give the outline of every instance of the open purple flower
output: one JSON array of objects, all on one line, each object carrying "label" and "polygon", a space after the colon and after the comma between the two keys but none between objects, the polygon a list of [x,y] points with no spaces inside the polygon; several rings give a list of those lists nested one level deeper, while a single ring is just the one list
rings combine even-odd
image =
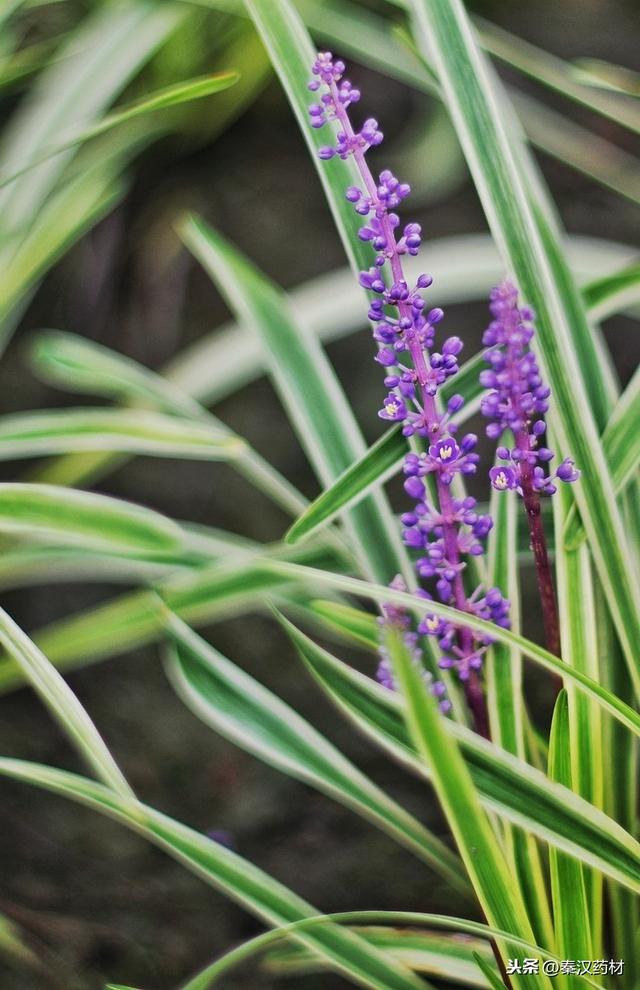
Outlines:
[{"label": "open purple flower", "polygon": [[516,471],[510,467],[496,466],[489,470],[489,476],[492,486],[499,491],[503,491],[516,488],[518,483]]},{"label": "open purple flower", "polygon": [[378,414],[381,418],[392,421],[401,421],[405,419],[407,412],[407,408],[401,397],[391,392],[386,398],[382,408]]}]

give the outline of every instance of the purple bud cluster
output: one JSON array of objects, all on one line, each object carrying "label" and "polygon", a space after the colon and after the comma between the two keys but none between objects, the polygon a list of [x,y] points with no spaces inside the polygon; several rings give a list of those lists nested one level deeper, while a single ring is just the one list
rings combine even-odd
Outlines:
[{"label": "purple bud cluster", "polygon": [[537,493],[552,495],[556,490],[556,480],[568,483],[576,481],[580,476],[571,458],[566,458],[552,471],[548,468],[556,453],[543,444],[541,439],[546,430],[545,420],[541,418],[548,410],[551,391],[542,378],[535,355],[529,346],[535,333],[533,311],[527,306],[519,307],[517,288],[507,280],[492,290],[490,298],[490,311],[493,318],[482,338],[487,348],[484,357],[490,367],[479,375],[481,384],[490,391],[482,398],[481,412],[492,421],[487,427],[487,435],[493,439],[500,439],[505,431],[512,431],[514,442],[512,449],[502,445],[497,448],[498,458],[505,463],[490,470],[490,482],[496,490],[515,489],[523,494],[523,483]]},{"label": "purple bud cluster", "polygon": [[[439,665],[442,669],[456,668],[460,679],[464,682],[471,676],[471,672],[482,668],[482,655],[487,646],[494,640],[488,636],[478,636],[475,649],[464,651],[459,646],[456,628],[450,623],[434,615],[427,614],[418,625],[419,633],[437,638],[439,648],[442,653]],[[479,588],[467,601],[468,609],[478,617],[484,619],[504,628],[510,628],[509,602],[504,599],[499,589],[494,587],[483,594]]]},{"label": "purple bud cluster", "polygon": [[[319,101],[309,107],[311,126],[319,129],[328,121],[342,119],[337,106],[345,113],[350,105],[359,101],[361,95],[360,91],[352,87],[351,83],[342,77],[346,66],[340,61],[333,61],[331,53],[325,52],[317,55],[312,67],[313,74],[318,77],[309,83],[309,89],[314,92],[318,91],[323,83],[329,89],[319,96]],[[336,155],[345,160],[355,150],[366,151],[370,147],[380,144],[383,139],[376,120],[370,117],[364,123],[359,133],[354,133],[351,128],[337,131],[335,146],[324,146],[319,151],[320,158],[328,160]]]},{"label": "purple bud cluster", "polygon": [[[432,675],[425,668],[423,654],[420,648],[418,632],[413,631],[411,625],[411,619],[406,610],[394,604],[388,603],[383,606],[383,614],[378,620],[381,627],[390,627],[399,630],[402,634],[404,644],[414,664],[421,672],[423,679],[436,699],[441,712],[446,713],[451,709],[451,703],[446,697],[446,686],[442,681],[433,679]],[[386,649],[383,645],[380,649],[380,660],[375,677],[382,686],[392,690],[396,688],[390,657]],[[408,589],[402,577],[398,574],[390,584],[391,589],[406,592]],[[419,595],[428,598],[427,593],[418,591]]]},{"label": "purple bud cluster", "polygon": [[[372,294],[368,313],[377,347],[376,361],[385,369],[384,384],[388,391],[378,415],[386,421],[401,423],[404,436],[421,438],[427,445],[426,453],[408,453],[404,465],[406,492],[416,505],[402,517],[405,545],[420,552],[416,566],[419,577],[432,581],[440,601],[508,626],[508,603],[495,588],[483,595],[480,588],[468,599],[463,583],[464,557],[484,553],[483,541],[492,526],[490,517],[476,513],[474,498],[454,499],[450,488],[455,477],[475,473],[477,463],[476,436],[467,433],[459,442],[454,439],[457,428],[451,417],[465,404],[461,395],[453,395],[443,413],[435,402],[438,389],[458,371],[458,358],[463,346],[458,336],[447,337],[436,351],[436,331],[445,314],[439,307],[428,307],[424,293],[432,284],[431,275],[421,274],[412,286],[404,279],[403,257],[417,255],[421,244],[421,226],[413,222],[403,225],[395,210],[410,193],[410,187],[386,169],[375,180],[366,161],[366,152],[383,140],[376,120],[367,119],[359,132],[353,129],[347,108],[361,96],[344,77],[345,65],[327,53],[319,53],[313,65],[314,78],[308,87],[314,92],[323,91],[309,109],[312,126],[318,128],[332,121],[338,126],[334,144],[321,147],[319,154],[322,159],[353,157],[362,183],[346,189],[346,197],[363,221],[358,237],[373,248],[371,268],[359,274],[360,285]],[[448,625],[439,636],[442,667],[455,668],[464,681],[480,666],[488,640],[465,627]],[[434,635],[422,622],[419,631],[422,635]]]}]

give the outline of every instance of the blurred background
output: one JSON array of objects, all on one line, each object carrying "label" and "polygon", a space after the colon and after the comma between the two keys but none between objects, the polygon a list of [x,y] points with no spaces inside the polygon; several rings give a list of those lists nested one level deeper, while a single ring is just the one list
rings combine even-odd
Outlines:
[{"label": "blurred background", "polygon": [[[230,318],[222,300],[175,233],[176,220],[188,209],[199,212],[287,290],[346,263],[304,143],[259,42],[246,20],[204,5],[163,7],[168,19],[111,95],[110,104],[124,103],[182,79],[226,68],[239,68],[242,81],[228,92],[155,114],[86,145],[72,160],[76,181],[95,175],[96,209],[59,246],[19,287],[2,314],[10,341],[0,365],[1,412],[71,405],[79,400],[38,381],[25,354],[34,331],[47,326],[74,332],[158,369]],[[135,789],[152,805],[204,831],[224,832],[232,846],[322,909],[383,908],[456,912],[446,891],[387,838],[340,806],[265,766],[215,735],[186,710],[165,679],[156,648],[148,648],[69,674],[70,684],[91,713]],[[1,986],[7,990],[101,990],[107,978],[152,990],[168,990],[229,945],[260,930],[258,923],[145,842],[72,803],[2,781],[0,807],[0,911],[17,924],[38,961],[31,967],[0,957]],[[363,91],[362,112],[379,117],[387,139],[375,161],[410,179],[415,191],[404,212],[425,228],[424,266],[435,275],[432,303],[437,304],[438,260],[428,242],[444,237],[487,231],[483,215],[448,123],[436,101],[351,59],[351,74]],[[629,173],[630,138],[612,123],[572,104],[501,62],[500,73],[517,90],[564,114],[605,142],[576,148],[621,194],[543,152],[537,157],[568,232],[634,246],[638,229],[638,173]],[[277,541],[287,527],[287,518],[226,466],[139,458],[94,483],[97,490],[261,541]],[[316,691],[272,621],[258,614],[204,630],[208,639],[297,708],[408,808],[438,826],[432,796],[351,732]],[[495,1],[469,4],[491,22],[566,60],[591,57],[637,70],[639,14],[635,0],[534,0],[518,4]],[[64,62],[67,42],[90,47],[97,17],[136,7],[66,0],[18,9],[3,27],[0,98],[5,139],[14,148],[27,104],[38,96],[47,73]],[[264,454],[309,497],[317,486],[270,384],[261,377],[214,408],[217,415]],[[77,759],[32,692],[23,689],[0,699],[0,753],[77,769]],[[3,594],[3,604],[24,628],[31,631],[124,590],[116,587],[62,581]],[[370,442],[379,435],[380,376],[363,323],[362,332],[329,345],[329,353]],[[608,321],[605,330],[623,384],[640,357],[640,340],[623,316]],[[447,329],[464,338],[468,355],[476,352],[487,317],[484,304],[447,305]],[[318,974],[288,980],[260,970],[242,973],[233,984],[252,990],[291,985],[307,990],[347,986],[338,976]],[[0,190],[0,211],[17,222],[31,222],[10,185]],[[373,1],[360,6],[399,24],[399,10]],[[44,184],[33,212],[41,216],[53,199]],[[24,477],[25,465],[4,465],[2,480]],[[535,685],[541,719],[545,716],[544,684]],[[537,619],[533,601],[524,611],[534,635]],[[371,670],[371,658],[353,660]]]}]

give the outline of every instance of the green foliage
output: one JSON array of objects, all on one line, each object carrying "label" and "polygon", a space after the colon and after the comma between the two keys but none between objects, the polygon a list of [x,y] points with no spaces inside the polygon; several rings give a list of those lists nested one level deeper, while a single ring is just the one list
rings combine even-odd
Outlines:
[{"label": "green foliage", "polygon": [[[523,761],[514,758],[493,744],[489,745],[465,727],[449,720],[447,729],[460,746],[481,800],[487,808],[560,849],[571,850],[571,854],[588,863],[598,860],[598,867],[636,891],[640,888],[640,875],[637,864],[638,843],[614,822],[580,800],[567,789],[554,786],[547,776]],[[416,744],[409,737],[404,725],[402,701],[323,649],[289,623],[287,629],[308,668],[331,699],[365,734],[413,772],[431,779],[428,770],[420,759]],[[610,850],[603,856],[606,846]]]},{"label": "green foliage", "polygon": [[536,310],[543,369],[554,394],[554,412],[551,420],[561,451],[574,457],[580,464],[584,479],[575,494],[601,581],[634,684],[640,691],[640,675],[635,644],[640,640],[640,593],[637,576],[625,552],[624,528],[598,432],[608,411],[608,392],[603,362],[547,211],[547,206],[529,176],[515,128],[509,126],[511,118],[503,113],[504,96],[476,44],[460,1],[414,0],[413,6],[423,46],[429,44],[449,108],[489,222],[507,267],[514,273],[524,296]]},{"label": "green foliage", "polygon": [[[184,985],[180,990],[208,990],[220,976],[229,972],[235,966],[299,930],[314,927],[328,920],[349,924],[358,925],[358,933],[376,943],[383,944],[387,950],[403,956],[403,947],[408,934],[414,945],[420,946],[419,954],[423,960],[428,955],[429,961],[424,968],[429,972],[433,972],[434,960],[425,944],[425,936],[415,930],[417,926],[456,931],[463,935],[456,946],[447,946],[447,973],[434,972],[443,979],[456,979],[460,982],[483,986],[488,985],[460,965],[460,961],[467,958],[469,948],[483,973],[494,976],[495,970],[488,961],[488,952],[480,952],[469,936],[480,936],[490,940],[503,939],[507,933],[487,925],[447,916],[417,912],[389,911],[357,911],[336,913],[307,919],[264,933],[231,950]],[[539,958],[556,960],[555,956],[543,948],[512,936],[512,944],[519,949],[535,953]],[[278,969],[278,960],[282,957],[283,949],[269,952],[269,960],[275,956],[275,968]],[[286,950],[288,956],[299,956],[299,949],[294,946]],[[585,985],[598,986],[586,976],[583,980]],[[412,925],[411,933],[406,932],[399,926]],[[380,926],[375,929],[362,927],[366,924]],[[434,937],[430,935],[426,937],[430,942]],[[395,926],[386,929],[383,925]]]},{"label": "green foliage", "polygon": [[166,554],[179,549],[181,542],[180,528],[177,523],[153,511],[119,500],[97,494],[45,485],[18,483],[0,483],[0,531],[22,534],[31,538],[64,540],[72,545],[118,551],[123,554]]},{"label": "green foliage", "polygon": [[[316,340],[301,321],[296,321],[290,313],[284,295],[217,234],[193,218],[185,228],[185,240],[224,294],[240,319],[256,330],[269,358],[272,376],[292,422],[322,484],[327,485],[357,457],[364,452],[364,442],[350,407],[330,364]],[[367,573],[374,577],[410,570],[384,495],[377,494],[352,511],[350,525],[357,551]],[[370,538],[372,531],[378,535],[374,542]]]},{"label": "green foliage", "polygon": [[[15,780],[30,783],[80,803],[109,817],[147,838],[208,883],[227,894],[273,927],[318,915],[311,906],[251,863],[212,840],[141,803],[85,778],[46,766],[0,757],[0,773]],[[301,931],[298,938],[331,961],[334,966],[358,985],[383,990],[425,990],[429,985],[414,975],[401,963],[353,933],[327,921],[317,930]]]},{"label": "green foliage", "polygon": [[[591,928],[583,868],[571,859],[552,851],[550,857],[551,890],[558,948],[564,958],[593,958],[594,951],[591,936]],[[566,692],[561,691],[556,702],[550,736],[549,761],[550,776],[567,787],[572,785],[571,748],[569,736],[569,712]],[[575,981],[570,979],[569,984],[573,985]]]},{"label": "green foliage", "polygon": [[18,178],[48,159],[99,136],[116,127],[149,113],[181,105],[195,99],[199,99],[227,89],[238,81],[239,73],[231,71],[188,81],[164,88],[160,91],[123,108],[116,109],[94,125],[80,130],[68,137],[58,141],[54,146],[9,175],[0,175],[0,188],[15,182]]},{"label": "green foliage", "polygon": [[218,732],[271,765],[315,787],[370,819],[425,861],[453,887],[468,895],[464,872],[456,856],[435,836],[376,787],[289,706],[227,659],[194,633],[177,616],[171,616],[168,625],[174,640],[174,650],[170,649],[168,671],[175,688],[188,706],[204,721]]},{"label": "green foliage", "polygon": [[[178,136],[191,147],[213,142],[256,98],[272,72],[282,86],[309,150],[352,271],[335,270],[286,293],[213,226],[169,203],[169,219],[230,308],[233,322],[203,337],[158,373],[82,336],[47,330],[30,340],[31,369],[46,384],[105,403],[0,415],[0,462],[34,459],[26,479],[0,481],[0,587],[49,589],[58,581],[122,582],[124,592],[28,634],[0,608],[0,695],[26,685],[33,689],[96,779],[0,755],[0,775],[79,802],[144,837],[260,920],[268,928],[188,977],[181,990],[208,990],[237,966],[262,962],[273,978],[328,970],[374,990],[430,990],[430,979],[495,990],[506,985],[501,964],[508,955],[548,959],[625,958],[620,990],[635,990],[640,912],[640,847],[637,836],[639,565],[640,374],[620,390],[600,323],[617,312],[638,318],[640,271],[633,250],[564,236],[528,145],[542,150],[634,204],[640,202],[636,158],[610,140],[609,130],[640,131],[635,75],[616,66],[566,63],[487,22],[470,19],[462,0],[398,0],[374,10],[352,0],[206,0],[183,4],[134,0],[92,6],[59,34],[45,19],[36,33],[24,29],[33,5],[12,0],[0,6],[0,92],[9,109],[0,144],[0,337],[7,345],[40,281],[78,240],[123,200],[140,154],[161,137]],[[397,629],[387,626],[383,635],[397,689],[382,688],[370,674],[381,643],[380,610],[389,605],[459,623],[459,610],[414,595],[413,571],[385,490],[409,447],[397,426],[368,445],[323,345],[362,328],[367,301],[353,276],[371,260],[344,190],[357,178],[351,159],[317,160],[324,136],[308,127],[306,85],[317,42],[413,90],[421,130],[406,157],[424,202],[448,196],[469,170],[491,231],[430,242],[439,303],[478,301],[507,271],[537,313],[540,362],[554,392],[549,424],[555,447],[577,461],[583,477],[545,510],[560,615],[561,658],[522,633],[522,612],[529,538],[514,498],[494,491],[487,563],[475,562],[480,581],[502,589],[511,600],[510,630],[465,613],[465,625],[490,637],[484,673],[491,740],[470,730],[463,700],[450,680],[452,712],[444,718]],[[455,916],[397,911],[323,914],[256,865],[138,799],[64,674],[152,643],[162,644],[169,685],[206,726],[256,758],[355,812],[415,856],[427,893],[434,871],[459,910],[482,910],[487,924]],[[438,802],[448,830],[444,839],[367,776],[306,718],[193,630],[257,611],[279,622],[300,675],[386,758],[416,777],[418,800]],[[138,456],[205,461],[212,489],[228,466],[284,513],[282,542],[263,544],[86,489]],[[240,392],[266,370],[320,491],[309,501],[281,471],[205,407]],[[440,399],[464,394],[463,424],[480,408],[479,352],[441,390]],[[12,923],[0,917],[0,954],[25,973],[39,956]],[[558,691],[549,731],[529,696],[525,660]],[[535,99],[502,84],[488,56],[540,84]],[[581,106],[581,124],[543,102],[548,89]],[[544,973],[511,977],[511,990],[551,986]],[[587,976],[561,975],[562,990],[600,985]],[[409,592],[387,587],[397,572],[406,576]],[[351,648],[365,650],[366,674],[354,665]],[[590,113],[607,120],[607,137],[590,124]],[[335,656],[304,630],[335,642]],[[285,231],[289,248],[310,231]],[[180,466],[165,464],[167,485]]]},{"label": "green foliage", "polygon": [[0,417],[0,458],[9,460],[76,451],[114,451],[157,456],[211,460],[231,459],[242,456],[245,448],[241,440],[206,425],[146,411],[80,409],[56,410]]}]

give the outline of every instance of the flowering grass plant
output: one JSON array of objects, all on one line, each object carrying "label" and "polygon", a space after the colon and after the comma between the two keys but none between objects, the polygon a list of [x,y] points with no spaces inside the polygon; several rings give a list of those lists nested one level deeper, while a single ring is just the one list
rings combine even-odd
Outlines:
[{"label": "flowering grass plant", "polygon": [[[118,406],[43,411],[0,417],[0,458],[55,457],[33,481],[0,483],[0,529],[13,535],[5,573],[38,584],[57,566],[77,576],[110,573],[141,587],[29,636],[0,610],[0,688],[5,694],[26,683],[37,691],[85,761],[90,776],[0,756],[0,774],[84,804],[143,836],[263,921],[266,931],[184,978],[182,990],[238,985],[235,967],[270,966],[273,978],[325,969],[358,986],[389,990],[417,990],[447,983],[492,988],[639,986],[640,854],[636,822],[640,619],[638,494],[640,383],[637,372],[623,390],[611,369],[600,321],[640,301],[637,265],[578,285],[564,237],[508,95],[487,59],[493,36],[475,29],[461,0],[395,0],[407,34],[387,35],[385,19],[348,2],[335,6],[352,19],[353,35],[319,5],[279,0],[249,0],[221,8],[249,18],[290,101],[351,265],[353,316],[331,316],[329,334],[348,333],[369,319],[384,389],[376,411],[387,431],[369,448],[319,339],[320,306],[298,306],[220,234],[195,216],[180,221],[180,234],[233,311],[239,355],[216,364],[221,341],[207,342],[169,376],[157,374],[85,339],[51,331],[39,336],[31,354],[37,374],[58,386],[113,400]],[[66,671],[151,643],[161,643],[168,680],[186,705],[216,732],[387,832],[424,873],[424,912],[373,910],[333,914],[312,905],[223,843],[159,812],[136,793],[65,678]],[[339,57],[316,49],[307,27],[382,71],[436,94],[446,110],[483,207],[499,259],[482,287],[489,313],[480,352],[463,360],[465,341],[448,330],[442,303],[465,299],[465,272],[444,293],[439,290],[441,259],[407,209],[411,188],[384,161],[382,124],[359,109],[366,101]],[[141,455],[228,462],[292,520],[280,543],[266,547],[90,491],[89,482],[125,456]],[[438,803],[447,825],[444,838],[383,790],[303,717],[194,631],[229,615],[248,613],[267,609],[286,635],[303,677],[399,771],[418,778],[425,807]],[[258,373],[259,351],[322,490],[311,503],[258,452],[205,408]],[[233,66],[205,82],[199,78],[124,110],[135,115],[233,87],[240,82]],[[640,128],[637,108],[610,93],[580,86],[572,95],[631,130]],[[521,576],[533,567],[543,636],[529,640],[521,632]],[[549,686],[554,710],[547,720],[524,688],[524,662]],[[447,915],[429,913],[429,885],[436,874],[453,905]],[[398,519],[391,509],[385,484],[401,477],[404,503]],[[122,121],[107,118],[63,145],[82,144]],[[205,385],[189,382],[195,364],[212,369]],[[43,161],[10,169],[9,185]],[[482,444],[468,423],[477,413],[486,434]],[[354,666],[353,647],[366,651],[363,663]]]}]

